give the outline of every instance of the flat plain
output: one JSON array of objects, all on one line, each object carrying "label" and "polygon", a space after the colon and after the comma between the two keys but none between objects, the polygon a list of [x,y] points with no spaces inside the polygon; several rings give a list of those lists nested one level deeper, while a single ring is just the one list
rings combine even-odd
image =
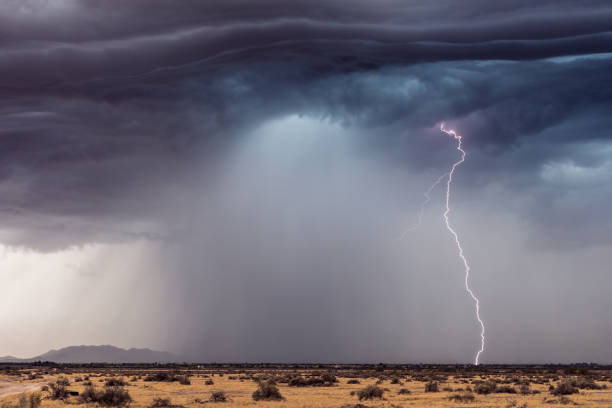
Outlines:
[{"label": "flat plain", "polygon": [[478,366],[427,365],[411,366],[389,365],[168,365],[67,365],[42,364],[0,366],[0,408],[67,408],[75,406],[128,406],[138,408],[193,408],[206,406],[267,407],[335,407],[339,408],[386,407],[480,407],[521,408],[578,406],[583,407],[612,407],[612,367],[592,366]]}]

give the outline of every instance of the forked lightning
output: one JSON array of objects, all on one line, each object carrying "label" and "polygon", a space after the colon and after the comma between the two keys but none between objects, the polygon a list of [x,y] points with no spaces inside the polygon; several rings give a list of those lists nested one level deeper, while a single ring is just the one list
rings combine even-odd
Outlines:
[{"label": "forked lightning", "polygon": [[454,163],[449,171],[446,186],[446,193],[445,210],[443,214],[446,226],[448,230],[454,238],[460,257],[464,265],[465,271],[465,289],[474,301],[476,316],[481,328],[480,336],[481,340],[480,348],[477,352],[475,357],[474,364],[478,366],[481,353],[484,351],[485,343],[485,327],[480,315],[480,302],[478,298],[471,289],[469,284],[470,272],[471,269],[465,256],[457,233],[452,227],[449,221],[450,205],[450,195],[451,185],[456,168],[465,161],[466,154],[462,147],[462,136],[458,135],[455,130],[446,128],[443,122],[440,127],[441,131],[454,138],[457,142],[457,149],[461,155],[460,160]]}]

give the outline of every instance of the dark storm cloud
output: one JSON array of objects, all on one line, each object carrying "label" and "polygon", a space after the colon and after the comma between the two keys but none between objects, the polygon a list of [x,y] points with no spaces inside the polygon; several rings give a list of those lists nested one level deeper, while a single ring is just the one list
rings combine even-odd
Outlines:
[{"label": "dark storm cloud", "polygon": [[[178,9],[174,3],[146,3],[146,15],[142,15],[142,3],[113,8],[99,3],[62,3],[32,10],[33,17],[24,17],[26,6],[9,2],[3,8],[4,51],[0,59],[0,72],[5,86],[18,89],[45,86],[66,82],[110,79],[114,77],[147,75],[162,70],[180,69],[200,61],[198,68],[215,71],[232,66],[264,60],[302,59],[306,64],[317,64],[328,69],[354,69],[391,63],[467,59],[533,59],[546,57],[611,51],[612,11],[606,4],[577,9],[573,6],[555,3],[532,12],[523,11],[521,7],[492,10],[476,1],[469,10],[472,14],[455,16],[455,7],[415,7],[422,15],[421,19],[414,17],[412,8],[392,3],[379,6],[379,12],[373,14],[369,5],[356,3],[348,17],[340,17],[341,3],[297,3],[287,9],[238,2],[223,6],[198,3],[185,3]],[[48,20],[36,15],[50,13]]]},{"label": "dark storm cloud", "polygon": [[[611,82],[610,59],[585,59],[572,62],[476,63],[472,60],[520,60],[612,51],[612,11],[605,2],[580,3],[557,2],[531,9],[525,1],[498,5],[470,1],[459,7],[441,1],[435,5],[395,2],[373,8],[357,1],[348,10],[344,3],[295,2],[289,8],[272,1],[254,5],[246,3],[159,2],[145,3],[114,4],[93,2],[6,2],[1,9],[2,50],[0,55],[2,131],[3,143],[0,172],[13,183],[4,207],[34,211],[41,216],[96,217],[156,219],[156,206],[139,198],[171,184],[176,195],[184,194],[180,181],[205,154],[207,163],[214,159],[216,149],[256,123],[295,112],[329,118],[349,126],[385,129],[385,133],[401,135],[409,131],[424,148],[411,156],[413,163],[438,149],[425,136],[441,119],[461,118],[462,129],[479,141],[479,148],[499,152],[580,112],[599,110],[603,116],[609,107],[611,88],[599,85]],[[400,152],[398,159],[405,160],[397,136],[372,137],[369,148]],[[5,223],[20,228],[33,222],[30,215],[27,223],[10,219]],[[515,164],[519,167],[537,165],[543,158],[537,157],[535,161]],[[596,129],[587,138],[609,137]],[[62,223],[57,227],[65,233],[74,228]],[[436,165],[435,159],[421,165]]]},{"label": "dark storm cloud", "polygon": [[[388,245],[409,212],[418,207],[422,192],[458,155],[437,127],[444,120],[462,132],[469,159],[458,174],[457,221],[471,251],[482,287],[493,339],[521,334],[520,327],[492,317],[509,312],[496,304],[496,297],[517,296],[516,314],[531,315],[528,306],[540,303],[539,292],[516,295],[522,289],[519,278],[546,294],[549,315],[538,308],[532,321],[543,332],[537,348],[521,349],[514,360],[609,358],[609,352],[597,344],[592,354],[563,355],[563,344],[546,355],[554,313],[577,310],[588,315],[580,324],[594,323],[599,334],[611,332],[596,312],[595,318],[545,285],[558,278],[569,288],[572,282],[563,251],[576,251],[576,258],[600,280],[612,234],[607,205],[612,198],[610,149],[612,121],[612,9],[607,1],[383,1],[222,1],[7,1],[0,6],[0,242],[49,252],[75,245],[148,240],[163,248],[154,258],[167,262],[157,278],[164,283],[160,325],[177,334],[168,345],[195,358],[227,360],[410,360],[465,361],[473,349],[471,305],[463,296],[453,247],[444,247],[445,231],[424,229],[413,249]],[[413,347],[404,355],[406,332],[416,321],[422,329],[410,331]],[[545,262],[538,250],[559,255]],[[507,358],[499,349],[490,361]],[[522,222],[527,233],[513,229]],[[507,255],[524,251],[519,260]],[[296,137],[274,139],[280,133]]]}]

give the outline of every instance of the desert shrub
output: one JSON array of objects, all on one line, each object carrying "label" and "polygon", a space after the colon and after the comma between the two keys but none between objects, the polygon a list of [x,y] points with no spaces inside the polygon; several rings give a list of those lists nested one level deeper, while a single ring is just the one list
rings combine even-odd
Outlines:
[{"label": "desert shrub", "polygon": [[70,384],[70,382],[67,378],[63,377],[59,377],[56,381],[56,384],[62,385],[66,387]]},{"label": "desert shrub", "polygon": [[574,405],[578,405],[578,404],[574,402],[574,401],[563,395],[562,395],[558,397],[560,398],[554,399],[544,399],[544,403],[551,404],[559,404],[566,405],[570,404]]},{"label": "desert shrub", "polygon": [[527,395],[531,393],[531,390],[529,385],[527,384],[522,384],[519,389],[519,392],[524,395]]},{"label": "desert shrub", "polygon": [[[31,393],[26,399],[26,408],[38,408],[41,404],[41,395],[38,393]],[[21,397],[20,400],[21,402]]]},{"label": "desert shrub", "polygon": [[398,394],[403,395],[407,394],[411,394],[411,391],[409,389],[405,388],[401,388],[398,392]]},{"label": "desert shrub", "polygon": [[603,387],[598,384],[593,381],[595,380],[588,378],[580,377],[571,381],[571,385],[579,389],[584,389],[599,390],[603,388]]},{"label": "desert shrub", "polygon": [[144,379],[144,381],[151,382],[151,381],[156,382],[170,382],[174,381],[174,376],[166,372],[158,372],[151,374],[147,375]]},{"label": "desert shrub", "polygon": [[98,402],[102,405],[111,406],[120,406],[129,403],[132,399],[128,391],[122,387],[118,387],[105,387],[102,392],[100,398]]},{"label": "desert shrub", "polygon": [[275,376],[273,376],[265,374],[261,374],[254,376],[251,378],[254,382],[258,384],[262,382],[264,382],[271,383],[276,385],[278,378]]},{"label": "desert shrub", "polygon": [[94,386],[90,384],[90,385],[86,386],[84,390],[81,393],[79,397],[80,401],[84,403],[93,403],[97,402],[98,397],[97,392]]},{"label": "desert shrub", "polygon": [[163,408],[171,406],[171,400],[168,398],[155,398],[149,407],[152,408]]},{"label": "desert shrub", "polygon": [[442,391],[447,392],[452,392],[454,391],[452,387],[447,386],[443,388],[442,387]]},{"label": "desert shrub", "polygon": [[105,384],[107,387],[118,386],[125,386],[128,384],[121,378],[110,378],[106,380]]},{"label": "desert shrub", "polygon": [[190,385],[191,383],[188,375],[181,375],[165,372],[155,372],[157,373],[150,374],[145,377],[143,381],[150,382],[178,382],[184,385]]},{"label": "desert shrub", "polygon": [[255,401],[264,400],[280,400],[284,399],[281,394],[279,390],[273,382],[265,381],[260,382],[257,391],[253,392],[252,397]]},{"label": "desert shrub", "polygon": [[185,406],[172,404],[171,400],[168,398],[155,398],[152,403],[148,408],[186,408],[184,407]]},{"label": "desert shrub", "polygon": [[341,408],[371,408],[368,406],[364,405],[360,403],[356,403],[358,404],[347,404],[342,406]]},{"label": "desert shrub", "polygon": [[569,381],[563,381],[559,383],[558,383],[556,387],[552,387],[550,390],[551,394],[556,395],[554,396],[567,395],[573,394],[579,392],[578,388],[574,387]]},{"label": "desert shrub", "polygon": [[308,383],[306,379],[301,376],[296,376],[289,379],[287,385],[293,387],[304,387],[308,385]]},{"label": "desert shrub", "polygon": [[179,383],[179,384],[186,385],[190,385],[191,383],[189,377],[186,375],[178,375],[180,376],[175,376],[176,381],[180,382]]},{"label": "desert shrub", "polygon": [[528,408],[528,404],[526,403],[524,403],[520,405],[515,401],[511,401],[504,407],[507,408]]},{"label": "desert shrub", "polygon": [[425,384],[425,392],[438,392],[438,383],[434,381],[431,381]]},{"label": "desert shrub", "polygon": [[214,385],[214,381],[212,379],[208,379],[205,381],[205,385]]},{"label": "desert shrub", "polygon": [[212,402],[225,402],[227,401],[227,397],[224,391],[213,391],[209,399]]},{"label": "desert shrub", "polygon": [[565,405],[571,404],[574,405],[578,405],[577,403],[565,396],[560,396],[558,400],[558,403]]},{"label": "desert shrub", "polygon": [[504,393],[515,394],[518,392],[517,391],[514,387],[505,385],[503,386],[497,386],[494,391],[496,393]]},{"label": "desert shrub", "polygon": [[49,398],[53,400],[58,400],[67,398],[70,395],[66,387],[70,383],[66,379],[60,378],[54,383],[49,383],[48,385],[50,393]]},{"label": "desert shrub", "polygon": [[356,379],[351,379],[347,381],[347,384],[360,384],[360,381]]},{"label": "desert shrub", "polygon": [[401,384],[401,382],[399,378],[398,377],[394,377],[393,379],[392,377],[391,384]]},{"label": "desert shrub", "polygon": [[469,393],[460,393],[454,394],[448,397],[449,401],[460,402],[473,402],[475,398],[473,394],[468,392]]},{"label": "desert shrub", "polygon": [[40,407],[41,401],[41,396],[37,393],[27,395],[25,394],[21,394],[18,401],[15,403],[6,402],[2,404],[2,408],[36,408]]},{"label": "desert shrub", "polygon": [[79,397],[81,402],[88,403],[96,403],[103,406],[115,407],[125,405],[132,401],[132,399],[128,391],[121,386],[105,386],[102,390],[98,390],[92,385],[86,387]]},{"label": "desert shrub", "polygon": [[368,385],[368,386],[358,391],[357,394],[359,400],[366,400],[378,398],[376,399],[382,399],[384,393],[383,389],[375,385]]},{"label": "desert shrub", "polygon": [[338,382],[337,378],[331,374],[326,373],[319,376],[309,377],[311,378],[305,378],[300,375],[294,376],[288,379],[287,382],[288,386],[296,387],[317,386],[332,386]]},{"label": "desert shrub", "polygon": [[336,377],[336,376],[331,373],[324,373],[319,377],[326,383],[337,383],[339,382]]},{"label": "desert shrub", "polygon": [[476,384],[474,390],[477,394],[487,395],[496,391],[497,385],[493,382],[481,382],[483,383]]}]

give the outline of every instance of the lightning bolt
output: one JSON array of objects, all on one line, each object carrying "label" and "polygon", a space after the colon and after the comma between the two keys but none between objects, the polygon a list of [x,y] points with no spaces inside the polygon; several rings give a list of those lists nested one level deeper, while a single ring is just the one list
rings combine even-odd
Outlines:
[{"label": "lightning bolt", "polygon": [[423,215],[425,208],[431,200],[431,196],[430,195],[433,190],[443,179],[449,175],[449,172],[443,174],[428,188],[424,194],[425,199],[422,201],[418,215],[417,220],[413,226],[407,228],[398,238],[397,241],[403,240],[407,236],[409,232],[416,230],[421,224]]},{"label": "lightning bolt", "polygon": [[466,153],[462,148],[462,136],[458,135],[455,130],[446,128],[443,122],[439,129],[444,133],[452,137],[457,141],[457,145],[456,149],[460,152],[461,156],[460,160],[454,163],[449,171],[446,186],[446,193],[445,210],[443,214],[446,226],[448,230],[454,238],[458,250],[459,256],[464,265],[465,271],[465,288],[467,292],[471,297],[475,304],[476,317],[481,328],[480,334],[481,340],[480,348],[476,354],[474,364],[478,366],[480,355],[484,351],[485,343],[485,328],[484,323],[480,316],[480,302],[478,298],[471,289],[469,284],[470,272],[471,269],[465,256],[457,233],[451,226],[449,221],[450,205],[450,193],[453,176],[457,167],[465,161]]}]

